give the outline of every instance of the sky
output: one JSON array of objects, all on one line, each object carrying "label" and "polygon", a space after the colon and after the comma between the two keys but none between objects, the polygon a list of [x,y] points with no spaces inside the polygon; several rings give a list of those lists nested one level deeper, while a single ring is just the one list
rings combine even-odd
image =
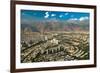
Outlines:
[{"label": "sky", "polygon": [[21,10],[21,19],[24,20],[50,20],[54,19],[59,20],[77,20],[81,21],[84,20],[89,19],[90,14],[89,13],[77,12],[66,12],[52,11],[46,11],[32,10]]}]

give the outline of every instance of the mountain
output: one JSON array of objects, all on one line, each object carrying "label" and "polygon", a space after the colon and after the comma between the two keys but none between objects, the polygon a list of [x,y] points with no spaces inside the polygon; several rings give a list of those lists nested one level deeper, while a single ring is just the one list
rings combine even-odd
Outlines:
[{"label": "mountain", "polygon": [[51,19],[53,20],[44,20],[40,21],[42,20],[38,21],[33,20],[30,22],[28,21],[27,23],[25,22],[26,23],[22,22],[21,27],[22,30],[26,29],[24,28],[29,28],[34,32],[48,31],[82,31],[80,30],[84,31],[88,31],[89,29],[89,20],[88,19],[86,20],[81,20],[83,21],[77,20],[62,20],[64,21],[60,20],[62,21],[57,20],[53,19],[55,20]]}]

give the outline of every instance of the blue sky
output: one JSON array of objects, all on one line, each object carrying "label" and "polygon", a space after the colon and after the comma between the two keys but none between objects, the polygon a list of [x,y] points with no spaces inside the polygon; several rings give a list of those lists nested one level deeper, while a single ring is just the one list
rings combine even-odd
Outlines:
[{"label": "blue sky", "polygon": [[78,20],[83,21],[81,20],[89,19],[90,14],[89,13],[77,12],[66,12],[52,11],[45,11],[31,10],[21,10],[21,19],[28,20],[47,20],[51,19],[62,20]]}]

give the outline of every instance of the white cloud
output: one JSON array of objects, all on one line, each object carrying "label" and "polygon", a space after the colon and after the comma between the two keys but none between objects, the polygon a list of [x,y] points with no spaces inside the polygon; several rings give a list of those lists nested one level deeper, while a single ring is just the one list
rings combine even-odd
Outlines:
[{"label": "white cloud", "polygon": [[79,20],[82,21],[90,18],[88,17],[80,17]]},{"label": "white cloud", "polygon": [[49,17],[49,13],[47,12],[46,11],[44,18],[48,18]]},{"label": "white cloud", "polygon": [[59,15],[60,18],[64,16],[63,15]]},{"label": "white cloud", "polygon": [[72,18],[68,20],[77,20],[81,21],[89,19],[89,17],[80,17],[79,19],[77,18]]},{"label": "white cloud", "polygon": [[65,15],[68,15],[68,13],[65,13]]},{"label": "white cloud", "polygon": [[51,16],[56,16],[56,14],[51,14]]},{"label": "white cloud", "polygon": [[76,18],[70,18],[72,19],[68,19],[71,20],[79,20]]}]

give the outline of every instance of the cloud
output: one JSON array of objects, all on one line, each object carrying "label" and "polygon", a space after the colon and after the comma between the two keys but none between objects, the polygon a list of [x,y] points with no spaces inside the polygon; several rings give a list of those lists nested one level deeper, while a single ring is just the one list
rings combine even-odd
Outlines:
[{"label": "cloud", "polygon": [[79,20],[76,18],[70,18],[72,19],[68,19],[71,20]]},{"label": "cloud", "polygon": [[59,15],[60,18],[64,16],[63,15]]},{"label": "cloud", "polygon": [[89,19],[89,17],[81,17],[79,18],[71,18],[68,20],[76,20],[81,21]]},{"label": "cloud", "polygon": [[89,17],[80,17],[79,20],[81,21],[89,19]]},{"label": "cloud", "polygon": [[65,13],[65,15],[68,15],[70,13]]},{"label": "cloud", "polygon": [[51,16],[56,16],[56,14],[51,14]]},{"label": "cloud", "polygon": [[49,13],[47,12],[46,11],[44,18],[48,18],[49,17]]}]

